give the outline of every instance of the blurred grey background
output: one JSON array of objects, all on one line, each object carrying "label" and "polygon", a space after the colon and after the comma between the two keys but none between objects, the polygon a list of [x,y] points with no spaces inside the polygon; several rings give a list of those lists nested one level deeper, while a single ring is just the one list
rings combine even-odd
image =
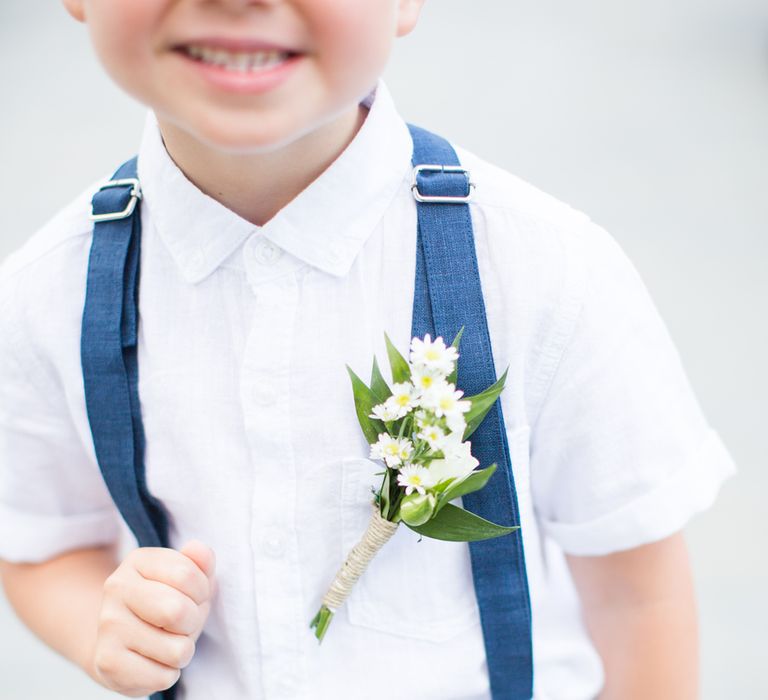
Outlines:
[{"label": "blurred grey background", "polygon": [[[768,282],[765,271],[768,258],[768,5],[762,0],[648,0],[632,3],[603,0],[428,0],[419,28],[398,44],[386,77],[406,119],[430,127],[585,212],[611,232],[637,266],[673,336],[709,420],[722,435],[741,471],[725,486],[714,508],[693,520],[688,530],[697,580],[701,620],[703,700],[767,698],[768,565],[764,537],[768,530],[764,503],[768,480],[763,422],[768,418]],[[145,111],[112,86],[92,56],[85,29],[70,19],[56,0],[5,0],[0,6],[0,259],[14,249],[71,198],[137,150]],[[36,640],[17,620],[0,595],[0,697],[4,700],[79,700],[113,697]]]}]

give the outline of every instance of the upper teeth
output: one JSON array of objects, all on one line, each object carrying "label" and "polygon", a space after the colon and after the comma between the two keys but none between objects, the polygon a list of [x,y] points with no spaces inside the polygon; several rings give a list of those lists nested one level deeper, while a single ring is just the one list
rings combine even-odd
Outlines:
[{"label": "upper teeth", "polygon": [[187,54],[203,62],[220,66],[226,69],[244,72],[255,70],[261,70],[273,67],[285,61],[288,57],[288,53],[276,50],[245,52],[232,52],[224,50],[192,45],[184,48]]}]

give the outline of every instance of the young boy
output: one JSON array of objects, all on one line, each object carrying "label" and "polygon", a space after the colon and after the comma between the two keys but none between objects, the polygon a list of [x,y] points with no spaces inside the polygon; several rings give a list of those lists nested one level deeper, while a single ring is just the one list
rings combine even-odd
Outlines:
[{"label": "young boy", "polygon": [[[139,154],[142,229],[139,361],[147,488],[170,513],[170,548],[139,547],[118,561],[119,514],[100,475],[87,414],[80,355],[81,325],[93,228],[88,204],[101,182],[88,189],[4,263],[0,279],[0,569],[9,600],[30,629],[105,687],[135,698],[169,688],[184,674],[177,698],[404,698],[465,700],[492,696],[467,544],[422,539],[402,526],[372,562],[320,647],[307,626],[341,561],[365,529],[378,464],[368,460],[352,404],[345,364],[362,373],[374,354],[384,359],[383,331],[405,352],[410,341],[417,221],[410,184],[412,139],[380,78],[394,38],[414,29],[423,0],[63,0],[70,14],[87,24],[99,59],[117,83],[151,109]],[[461,149],[457,150],[475,185],[470,211],[496,368],[510,370],[501,400],[519,504],[533,624],[534,697],[545,700],[690,699],[697,696],[697,626],[691,579],[681,528],[692,514],[709,506],[734,464],[700,409],[670,338],[636,270],[613,239],[587,217]]]}]

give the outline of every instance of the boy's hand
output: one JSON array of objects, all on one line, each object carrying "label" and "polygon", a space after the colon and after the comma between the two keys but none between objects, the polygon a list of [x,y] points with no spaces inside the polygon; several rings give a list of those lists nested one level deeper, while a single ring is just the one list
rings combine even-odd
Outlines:
[{"label": "boy's hand", "polygon": [[171,687],[179,678],[181,669],[188,665],[194,655],[196,642],[208,617],[211,599],[215,589],[215,557],[213,551],[199,541],[189,541],[179,552],[168,548],[145,547],[134,549],[104,583],[97,635],[88,672],[99,683],[109,689],[130,697],[142,697]]}]

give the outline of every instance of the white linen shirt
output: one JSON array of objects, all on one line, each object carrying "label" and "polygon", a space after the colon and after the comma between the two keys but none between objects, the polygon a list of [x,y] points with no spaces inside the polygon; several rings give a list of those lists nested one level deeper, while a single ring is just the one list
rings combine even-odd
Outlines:
[{"label": "white linen shirt", "polygon": [[[404,354],[409,347],[415,271],[416,207],[410,189],[412,142],[384,84],[379,82],[366,120],[352,143],[322,175],[264,226],[254,226],[196,188],[170,160],[151,112],[139,152],[139,175],[143,188],[139,355],[141,404],[147,440],[147,486],[170,512],[172,547],[197,537],[216,550],[219,588],[193,661],[181,674],[185,700],[488,699],[489,681],[467,543],[432,541],[402,526],[372,562],[319,645],[308,625],[335,574],[368,522],[372,486],[381,483],[355,415],[347,365],[367,378],[374,353],[386,367],[385,330]],[[722,481],[735,469],[731,457],[701,410],[664,323],[635,268],[614,239],[585,215],[462,149],[456,150],[477,185],[471,211],[497,376],[510,367],[502,402],[520,508],[533,614],[536,699],[586,700],[599,694],[602,668],[580,620],[579,603],[562,554],[599,555],[657,540],[678,531],[693,513],[710,506]],[[97,467],[85,406],[78,344],[92,226],[86,216],[95,183],[6,260],[0,273],[0,557],[13,562],[40,562],[67,550],[115,541],[124,529]]]}]

